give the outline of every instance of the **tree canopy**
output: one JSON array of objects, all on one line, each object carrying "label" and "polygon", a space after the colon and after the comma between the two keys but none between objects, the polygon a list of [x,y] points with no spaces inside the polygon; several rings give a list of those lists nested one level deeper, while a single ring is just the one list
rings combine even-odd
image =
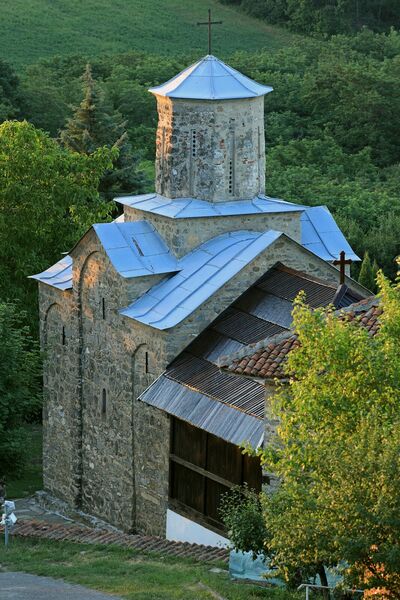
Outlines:
[{"label": "tree canopy", "polygon": [[23,425],[40,413],[41,403],[40,391],[41,369],[40,355],[37,342],[33,340],[29,332],[29,327],[23,324],[27,317],[16,304],[0,302],[0,459],[0,480],[9,473],[17,473],[24,461],[28,450],[26,446],[26,433]]},{"label": "tree canopy", "polygon": [[119,151],[113,163],[113,168],[108,170],[100,180],[99,191],[106,199],[111,199],[118,194],[138,193],[143,190],[144,180],[142,172],[138,170],[138,158],[133,153],[126,130],[126,123],[118,112],[106,106],[102,90],[98,88],[94,80],[91,67],[87,64],[82,80],[83,84],[84,98],[60,134],[60,140],[63,147],[75,152],[90,155],[101,147],[117,148]]},{"label": "tree canopy", "polygon": [[60,258],[61,253],[70,249],[91,224],[105,219],[109,211],[107,206],[99,198],[97,189],[104,171],[110,167],[117,151],[104,148],[99,149],[89,156],[62,149],[49,135],[26,122],[7,121],[0,125],[0,299],[19,300],[31,315],[36,313],[36,290],[34,284],[28,286],[27,277],[42,270]]},{"label": "tree canopy", "polygon": [[280,418],[276,441],[264,452],[264,460],[282,481],[279,490],[265,498],[265,519],[269,533],[268,548],[284,575],[299,568],[309,572],[316,571],[322,566],[341,566],[347,585],[386,588],[396,598],[400,592],[400,495],[400,358],[398,350],[400,342],[400,282],[392,286],[380,273],[378,277],[381,314],[379,331],[374,337],[364,328],[339,316],[330,310],[310,311],[301,297],[296,301],[294,312],[294,325],[300,344],[289,356],[286,369],[291,383],[281,388],[273,400],[274,413]]}]

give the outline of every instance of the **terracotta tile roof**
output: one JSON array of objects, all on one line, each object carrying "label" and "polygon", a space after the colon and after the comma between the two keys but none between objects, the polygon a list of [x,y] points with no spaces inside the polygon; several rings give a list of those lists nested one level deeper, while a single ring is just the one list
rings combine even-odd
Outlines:
[{"label": "terracotta tile roof", "polygon": [[[284,379],[286,376],[284,368],[288,353],[300,344],[294,331],[287,331],[281,334],[263,340],[255,344],[250,345],[229,356],[221,357],[218,363],[219,367],[234,374],[265,379]],[[374,296],[362,300],[338,311],[339,315],[349,321],[355,321],[367,329],[374,336],[379,328],[379,317],[382,313],[382,309],[379,305],[379,299]]]},{"label": "terracotta tile roof", "polygon": [[[113,545],[136,549],[148,553],[155,553],[178,557],[190,558],[197,561],[206,562],[222,561],[228,562],[228,549],[187,543],[170,541],[160,537],[137,534],[129,534],[118,531],[112,532],[101,529],[92,529],[79,524],[64,525],[55,523],[48,523],[36,520],[26,520],[20,519],[13,529],[13,535],[21,537],[38,538],[52,540],[67,541],[86,544]],[[0,525],[0,534],[4,530]]]}]

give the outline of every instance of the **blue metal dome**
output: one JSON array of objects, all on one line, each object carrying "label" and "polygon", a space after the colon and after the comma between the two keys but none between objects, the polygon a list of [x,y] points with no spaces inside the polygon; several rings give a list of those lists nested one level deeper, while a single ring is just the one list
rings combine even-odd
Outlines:
[{"label": "blue metal dome", "polygon": [[248,98],[263,96],[272,91],[272,87],[259,84],[242,74],[214,56],[208,54],[198,62],[187,68],[166,83],[149,89],[152,94],[174,98],[204,100],[218,100]]}]

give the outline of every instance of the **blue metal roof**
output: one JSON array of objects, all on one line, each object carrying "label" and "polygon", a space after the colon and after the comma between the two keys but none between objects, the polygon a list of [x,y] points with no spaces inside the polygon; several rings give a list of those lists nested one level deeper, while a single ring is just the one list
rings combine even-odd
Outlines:
[{"label": "blue metal roof", "polygon": [[52,286],[63,291],[72,288],[72,259],[68,254],[59,261],[44,271],[38,274],[28,277]]},{"label": "blue metal roof", "polygon": [[152,94],[174,98],[204,100],[218,100],[248,98],[263,96],[272,91],[272,87],[259,84],[242,74],[214,56],[208,55],[203,58],[163,84],[149,89]]},{"label": "blue metal roof", "polygon": [[169,250],[164,241],[152,225],[146,221],[124,222],[114,222],[110,223],[96,224],[93,227],[111,262],[119,274],[123,277],[128,278],[154,274],[164,274],[179,271],[177,260]]},{"label": "blue metal roof", "polygon": [[116,202],[144,212],[148,212],[164,216],[175,219],[184,218],[209,217],[222,217],[226,216],[271,213],[294,212],[302,211],[305,207],[279,199],[267,197],[263,195],[259,195],[250,200],[241,200],[213,203],[207,201],[189,198],[170,199],[155,193],[140,195],[115,198]]},{"label": "blue metal roof", "polygon": [[347,258],[357,262],[361,259],[356,255],[339,228],[335,220],[329,210],[326,206],[319,206],[315,207],[306,207],[301,217],[301,223],[302,237],[301,241],[302,245],[324,260],[331,261],[339,258],[340,251],[344,250]]},{"label": "blue metal roof", "polygon": [[124,315],[161,330],[171,328],[179,323],[188,316],[273,242],[283,234],[271,230],[264,233],[241,231],[223,234],[206,242],[179,260],[179,273],[157,284],[141,297],[135,301],[131,305],[120,312]]}]

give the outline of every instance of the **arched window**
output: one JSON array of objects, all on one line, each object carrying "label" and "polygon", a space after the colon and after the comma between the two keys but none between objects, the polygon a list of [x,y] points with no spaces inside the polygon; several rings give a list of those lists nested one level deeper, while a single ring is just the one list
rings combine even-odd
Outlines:
[{"label": "arched window", "polygon": [[102,398],[101,413],[103,417],[106,415],[107,409],[107,394],[105,389],[103,389],[102,392]]}]

